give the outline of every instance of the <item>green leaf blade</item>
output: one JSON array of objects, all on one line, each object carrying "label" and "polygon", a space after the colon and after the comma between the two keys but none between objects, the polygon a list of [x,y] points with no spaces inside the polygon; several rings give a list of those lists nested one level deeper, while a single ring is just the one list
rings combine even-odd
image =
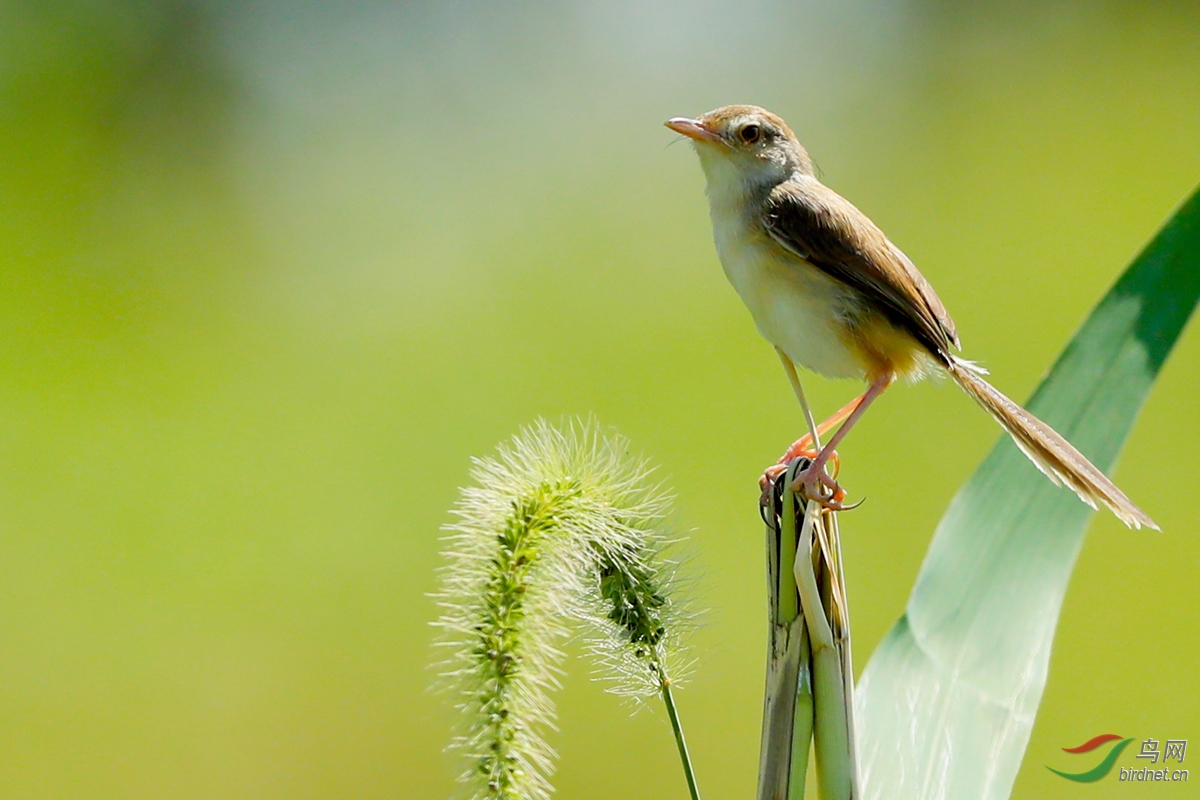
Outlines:
[{"label": "green leaf blade", "polygon": [[[1052,485],[1005,436],[956,496],[939,525],[905,613],[874,654],[863,675],[857,697],[864,796],[898,798],[1007,798],[1015,779],[1045,685],[1051,647],[1063,599],[1092,511],[1068,491]],[[1161,367],[1200,298],[1200,194],[1194,192],[1094,310],[1028,404],[1029,409],[1069,439],[1100,468],[1109,471]]]}]

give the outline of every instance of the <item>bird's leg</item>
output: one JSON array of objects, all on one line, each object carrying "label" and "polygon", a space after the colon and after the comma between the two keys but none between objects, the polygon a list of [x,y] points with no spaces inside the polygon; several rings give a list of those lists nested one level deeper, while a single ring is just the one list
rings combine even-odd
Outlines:
[{"label": "bird's leg", "polygon": [[[806,433],[792,444],[777,463],[781,465],[787,465],[793,459],[800,456],[804,456],[815,459],[819,451],[819,439],[814,445],[814,438],[812,433]],[[823,436],[837,425],[845,421],[857,408],[864,400],[866,392],[850,402],[830,417],[816,426],[816,431],[819,436]],[[836,462],[837,458],[836,452],[830,456],[830,462]]]},{"label": "bird's leg", "polygon": [[[803,412],[810,431],[794,442],[776,464],[766,468],[759,480],[764,506],[769,500],[768,489],[779,476],[786,471],[792,459],[803,456],[813,460],[817,458],[820,448],[820,437],[825,435],[835,426],[842,422],[852,413],[864,397],[860,396],[820,424],[816,424],[794,364],[791,360],[778,346],[777,351]],[[837,452],[831,452],[827,458],[827,462],[832,464],[835,477],[839,467],[839,458]],[[840,500],[845,494],[839,489],[840,496],[835,499]]]},{"label": "bird's leg", "polygon": [[[794,364],[782,349],[776,346],[776,350],[802,409],[809,432],[789,448],[788,453],[797,450],[796,455],[811,454],[812,459],[816,457],[818,451],[810,449],[814,446],[820,448],[820,435],[826,432],[816,425],[809,405]],[[767,467],[758,481],[762,492],[760,502],[765,506],[770,502],[769,493],[770,487],[781,474],[786,472],[790,457],[785,456],[774,465]],[[803,442],[808,442],[803,448],[797,448]]]},{"label": "bird's leg", "polygon": [[[845,421],[825,446],[821,448],[816,457],[808,467],[796,477],[793,487],[795,491],[803,491],[804,495],[819,502],[826,507],[836,510],[841,508],[837,495],[842,491],[833,478],[826,474],[824,467],[834,454],[834,449],[842,440],[874,400],[886,390],[895,379],[894,373],[887,372],[875,377],[867,391],[859,398],[842,410],[850,409]],[[828,494],[820,490],[821,485],[830,490]],[[833,416],[837,417],[843,412],[839,412]]]},{"label": "bird's leg", "polygon": [[814,445],[820,449],[819,432],[805,394],[794,364],[790,358],[782,349],[776,347],[776,350],[802,409]]},{"label": "bird's leg", "polygon": [[[811,461],[817,458],[820,450],[813,444],[814,438],[812,433],[806,433],[792,444],[778,461],[764,470],[759,482],[765,498],[767,497],[767,488],[782,474],[786,472],[791,461],[798,457],[805,457]],[[862,400],[862,395],[848,404],[829,418],[816,426],[816,431],[819,436],[823,436],[848,417]],[[835,479],[840,469],[840,459],[837,452],[833,450],[826,461],[832,467],[832,474]]]}]

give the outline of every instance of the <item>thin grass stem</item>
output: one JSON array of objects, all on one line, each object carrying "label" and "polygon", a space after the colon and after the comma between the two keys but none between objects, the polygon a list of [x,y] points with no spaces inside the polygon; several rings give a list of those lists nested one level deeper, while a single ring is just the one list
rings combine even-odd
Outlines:
[{"label": "thin grass stem", "polygon": [[691,800],[700,800],[700,797],[694,772],[681,724],[668,680],[664,680],[662,687],[662,694],[676,742],[682,766],[686,779]]}]

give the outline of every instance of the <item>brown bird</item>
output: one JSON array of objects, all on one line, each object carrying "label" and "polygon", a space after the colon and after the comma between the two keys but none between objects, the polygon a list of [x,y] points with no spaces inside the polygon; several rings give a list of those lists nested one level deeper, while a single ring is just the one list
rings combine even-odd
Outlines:
[{"label": "brown bird", "polygon": [[[982,377],[985,371],[954,354],[960,347],[954,323],[931,286],[910,261],[864,213],[817,179],[811,158],[782,119],[760,107],[741,105],[718,108],[696,119],[672,118],[665,125],[692,140],[705,173],[716,247],[724,272],[751,312],[760,333],[777,348],[802,403],[804,398],[793,363],[831,377],[856,377],[868,381],[866,392],[816,429],[822,433],[840,422],[841,426],[797,479],[796,488],[829,508],[842,508],[840,487],[824,470],[836,447],[872,402],[899,377],[915,380],[941,369],[1010,433],[1017,446],[1056,484],[1065,484],[1093,508],[1102,503],[1130,527],[1158,527],[1103,474],[1058,433],[997,390]],[[808,435],[789,448],[780,465],[813,446]]]}]

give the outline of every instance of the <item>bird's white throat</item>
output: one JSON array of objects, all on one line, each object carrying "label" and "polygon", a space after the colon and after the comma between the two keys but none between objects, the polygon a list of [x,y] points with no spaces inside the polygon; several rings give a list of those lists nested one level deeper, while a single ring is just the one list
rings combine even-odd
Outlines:
[{"label": "bird's white throat", "polygon": [[761,169],[750,170],[725,154],[707,152],[703,145],[697,147],[708,183],[707,191],[716,249],[725,274],[749,310],[761,335],[801,366],[835,378],[863,378],[863,369],[845,343],[846,325],[859,311],[860,299],[851,289],[802,259],[792,256],[781,257],[780,245],[771,241],[758,222],[769,191],[788,177],[781,168],[777,172],[761,161]]}]

